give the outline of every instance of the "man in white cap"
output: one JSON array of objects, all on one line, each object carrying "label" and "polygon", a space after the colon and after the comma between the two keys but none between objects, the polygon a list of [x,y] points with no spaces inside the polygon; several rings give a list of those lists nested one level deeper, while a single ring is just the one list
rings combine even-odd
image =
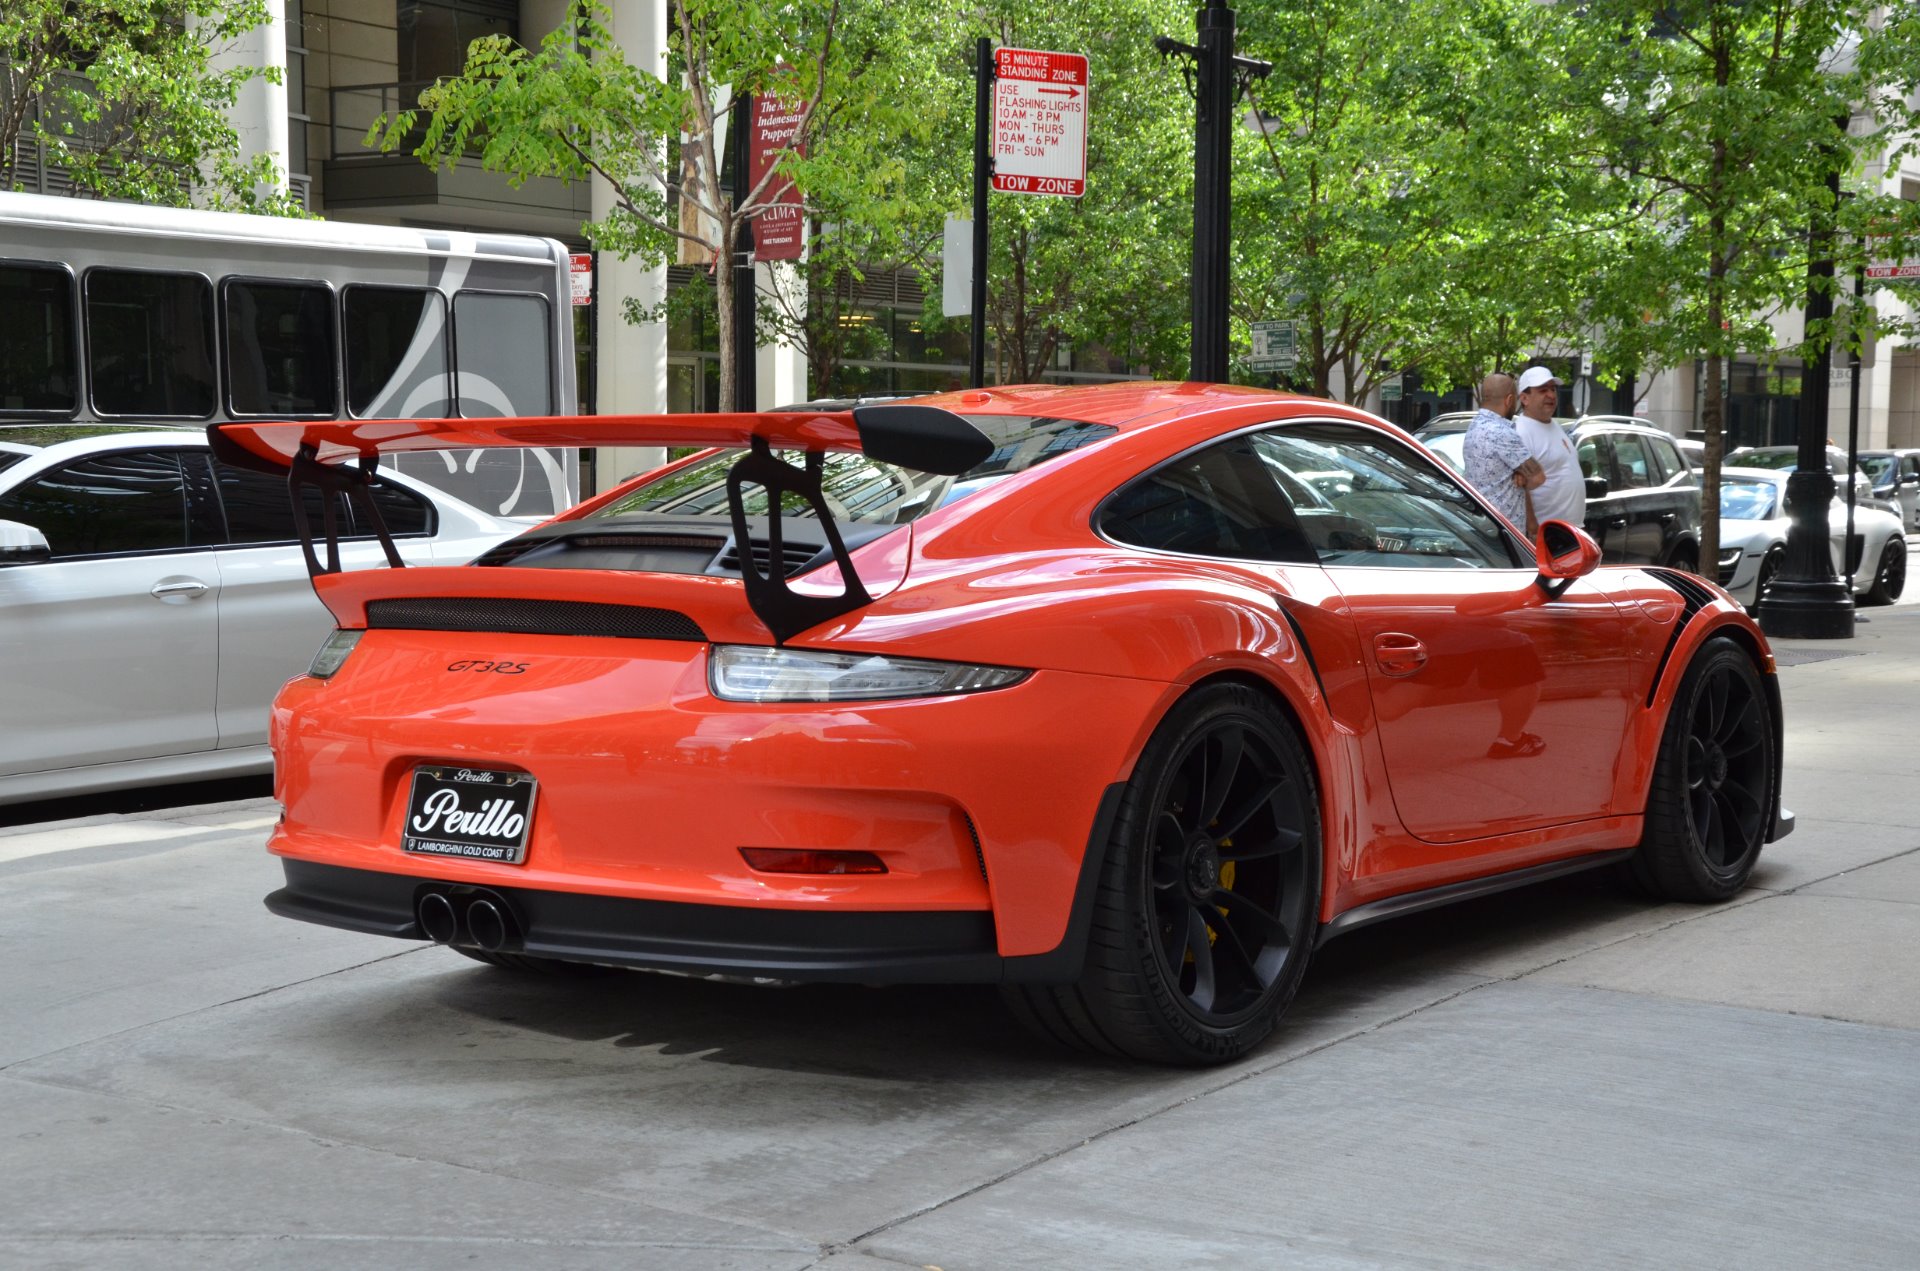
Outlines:
[{"label": "man in white cap", "polygon": [[1519,410],[1513,421],[1519,436],[1544,473],[1545,479],[1531,491],[1532,509],[1537,520],[1559,519],[1578,527],[1584,525],[1585,485],[1575,448],[1562,425],[1555,420],[1559,386],[1556,375],[1546,366],[1531,366],[1522,372],[1517,382]]}]

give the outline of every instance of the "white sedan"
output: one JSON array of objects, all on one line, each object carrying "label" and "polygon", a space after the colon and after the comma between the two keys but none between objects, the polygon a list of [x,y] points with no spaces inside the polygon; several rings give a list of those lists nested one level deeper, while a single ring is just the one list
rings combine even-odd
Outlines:
[{"label": "white sedan", "polygon": [[[1728,467],[1721,471],[1719,582],[1741,602],[1753,607],[1784,561],[1786,540],[1791,520],[1784,511],[1787,471],[1762,468]],[[1855,555],[1854,593],[1870,604],[1889,604],[1898,599],[1904,587],[1907,551],[1903,527],[1897,515],[1861,505],[1854,510]],[[1848,557],[1846,551],[1847,508],[1843,499],[1835,498],[1829,509],[1829,548],[1836,573],[1843,579],[1847,576]]]},{"label": "white sedan", "polygon": [[[215,461],[202,429],[63,423],[0,426],[0,648],[6,649],[6,689],[0,699],[0,804],[169,781],[268,772],[268,706],[281,683],[304,670],[334,623],[313,593],[284,481]],[[491,516],[409,477],[384,476],[374,498],[405,561],[465,562],[528,524]],[[373,564],[383,553],[360,511],[336,504],[344,566]],[[314,491],[307,498],[317,534],[323,499]]]}]

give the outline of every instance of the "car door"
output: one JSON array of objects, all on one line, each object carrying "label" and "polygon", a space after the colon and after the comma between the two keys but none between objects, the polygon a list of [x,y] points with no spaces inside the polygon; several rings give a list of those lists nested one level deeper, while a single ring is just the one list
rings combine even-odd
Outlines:
[{"label": "car door", "polygon": [[1345,468],[1352,479],[1315,487],[1332,506],[1328,514],[1300,521],[1357,628],[1394,803],[1409,832],[1431,843],[1452,843],[1608,815],[1631,700],[1628,625],[1599,581],[1583,578],[1550,592],[1539,585],[1536,567],[1517,541],[1445,471],[1389,436],[1355,424],[1320,423],[1276,429],[1255,438],[1262,454],[1283,478]]},{"label": "car door", "polygon": [[[335,622],[313,591],[284,479],[229,466],[200,451],[192,459],[214,490],[225,526],[224,543],[216,555],[222,590],[219,617],[221,650],[217,697],[218,744],[223,748],[266,743],[271,702],[285,681],[304,671]],[[433,563],[433,510],[426,500],[413,491],[381,486],[380,501],[404,560],[413,565]],[[386,557],[368,527],[359,525],[343,499],[339,507],[343,569],[350,571],[383,565]],[[321,494],[309,488],[304,492],[310,524],[317,533],[321,525]]]},{"label": "car door", "polygon": [[1623,515],[1627,520],[1622,551],[1614,561],[1641,564],[1665,562],[1674,532],[1677,513],[1672,495],[1664,488],[1665,474],[1660,471],[1647,438],[1624,430],[1610,435],[1614,453],[1614,471],[1620,484],[1614,521]]},{"label": "car door", "polygon": [[1904,528],[1908,533],[1920,528],[1920,455],[1904,454],[1897,457],[1896,491]]},{"label": "car door", "polygon": [[1576,455],[1583,474],[1589,483],[1584,527],[1600,547],[1605,559],[1617,562],[1626,558],[1628,519],[1621,505],[1620,483],[1614,469],[1613,447],[1609,435],[1599,432],[1588,432],[1577,438]]},{"label": "car door", "polygon": [[52,560],[0,566],[0,624],[9,670],[0,738],[0,775],[161,757],[210,750],[217,742],[214,716],[220,580],[206,526],[190,515],[188,493],[178,451],[164,447],[94,453],[39,472],[16,473],[0,499],[0,518],[38,527],[48,538]]}]

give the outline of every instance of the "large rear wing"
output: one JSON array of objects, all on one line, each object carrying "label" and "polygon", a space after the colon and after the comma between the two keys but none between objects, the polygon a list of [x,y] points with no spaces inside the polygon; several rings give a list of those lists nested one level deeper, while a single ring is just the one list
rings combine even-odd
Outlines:
[{"label": "large rear wing", "polygon": [[[728,502],[748,604],[778,641],[871,602],[822,496],[823,455],[828,451],[859,452],[878,460],[938,475],[959,475],[987,459],[994,446],[972,423],[942,408],[919,404],[875,404],[841,412],[779,412],[626,416],[216,423],[207,428],[212,449],[224,463],[287,477],[293,511],[310,574],[316,577],[342,570],[335,498],[322,498],[322,532],[327,559],[320,559],[302,495],[306,487],[347,496],[372,525],[391,568],[405,566],[370,492],[381,454],[490,447],[707,446],[748,448],[729,471]],[[784,494],[803,497],[824,532],[844,586],[839,596],[795,593],[781,572]],[[750,484],[768,492],[771,552],[765,572],[746,549],[749,538],[743,491]],[[774,455],[774,449],[802,451],[806,466],[798,468]]]}]

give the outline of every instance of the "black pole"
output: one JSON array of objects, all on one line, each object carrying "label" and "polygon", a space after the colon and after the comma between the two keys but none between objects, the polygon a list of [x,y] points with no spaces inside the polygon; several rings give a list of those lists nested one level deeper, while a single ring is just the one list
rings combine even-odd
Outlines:
[{"label": "black pole", "polygon": [[[734,285],[733,301],[734,331],[735,410],[743,411],[758,410],[757,375],[756,295],[753,258],[754,240],[752,221],[741,220],[733,253]],[[753,97],[743,94],[734,100],[730,125],[732,134],[733,196],[736,210],[743,205],[751,188],[751,128]]]},{"label": "black pole", "polygon": [[[1796,469],[1788,476],[1786,488],[1787,511],[1792,518],[1782,568],[1759,602],[1756,618],[1767,635],[1779,638],[1828,639],[1855,636],[1852,592],[1836,575],[1831,561],[1829,511],[1836,489],[1826,456],[1832,340],[1830,331],[1817,342],[1815,353],[1803,370]],[[1809,229],[1808,290],[1804,321],[1809,340],[1818,324],[1829,324],[1832,315],[1833,243],[1833,209],[1838,204],[1840,175],[1836,153],[1828,184],[1829,203],[1815,209]]]},{"label": "black pole", "polygon": [[975,112],[969,384],[976,389],[984,386],[985,369],[987,271],[990,246],[988,189],[992,170],[991,147],[991,98],[994,73],[990,39],[983,37],[976,42],[976,107]]},{"label": "black pole", "polygon": [[1203,382],[1225,382],[1229,379],[1228,304],[1230,277],[1232,111],[1235,97],[1234,54],[1236,13],[1222,0],[1209,0],[1207,6],[1196,13],[1197,43],[1195,87],[1196,102],[1194,224],[1191,291],[1192,316],[1190,379]]},{"label": "black pole", "polygon": [[[1859,312],[1863,291],[1864,266],[1857,266],[1854,275],[1854,304],[1850,312],[1849,335],[1849,387],[1847,473],[1846,559],[1849,565],[1846,581],[1850,597],[1854,593],[1855,573],[1869,563],[1856,557],[1853,546],[1855,533],[1855,515],[1858,493],[1853,475],[1857,468],[1862,337],[1859,327]],[[1877,570],[1879,562],[1874,562],[1871,567]]]}]

